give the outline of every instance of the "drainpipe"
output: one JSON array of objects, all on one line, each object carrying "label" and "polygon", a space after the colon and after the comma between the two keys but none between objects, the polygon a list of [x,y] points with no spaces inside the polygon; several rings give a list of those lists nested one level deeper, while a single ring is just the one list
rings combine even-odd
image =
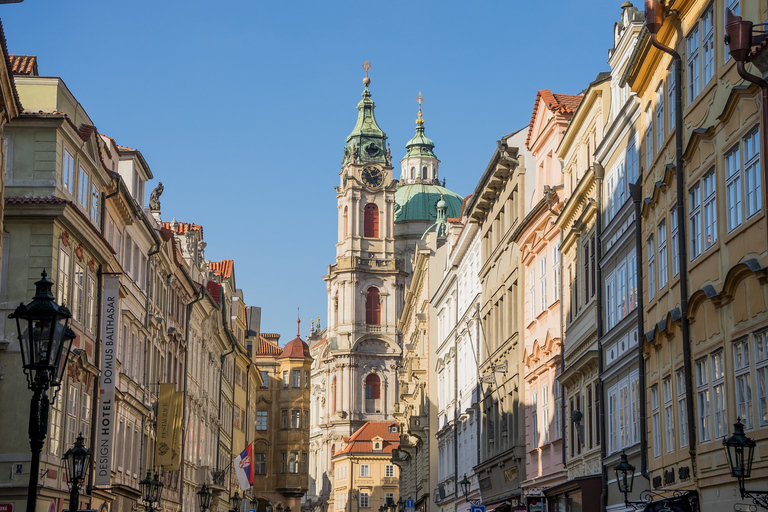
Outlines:
[{"label": "drainpipe", "polygon": [[685,190],[685,176],[683,170],[683,119],[682,96],[682,59],[678,52],[671,48],[664,45],[657,40],[657,34],[663,24],[664,12],[664,6],[657,0],[645,0],[646,16],[646,26],[649,32],[652,45],[661,51],[672,56],[675,66],[675,88],[674,93],[675,109],[676,181],[678,232],[678,253],[680,277],[679,281],[680,293],[681,328],[683,351],[688,430],[689,451],[694,478],[696,475],[696,418],[694,410],[693,378],[688,315],[688,289],[686,221],[684,198]]},{"label": "drainpipe", "polygon": [[[639,283],[637,294],[637,306],[636,310],[638,335],[637,356],[637,361],[639,372],[638,388],[642,390],[646,390],[645,362],[643,349],[644,341],[644,312],[643,308],[644,300],[642,286],[643,279],[642,254],[642,236],[641,227],[642,221],[641,212],[642,190],[642,176],[639,175],[637,184],[629,184],[630,193],[634,204],[635,216],[635,243],[637,283]],[[647,415],[646,407],[640,407],[640,442],[641,474],[645,479],[650,480],[647,467],[648,463]]]},{"label": "drainpipe", "polygon": [[605,430],[606,420],[605,411],[606,405],[603,381],[604,365],[604,354],[602,340],[604,333],[604,311],[602,269],[601,260],[602,256],[603,204],[603,191],[604,167],[596,161],[592,166],[596,184],[596,210],[595,233],[596,241],[595,245],[596,283],[596,320],[598,347],[598,388],[594,393],[599,396],[600,405],[598,423],[601,435],[600,441],[601,473],[601,490],[600,511],[605,512],[608,504],[608,478],[606,466],[604,462],[607,454],[606,445],[606,434]]},{"label": "drainpipe", "polygon": [[186,432],[188,419],[187,410],[188,380],[189,371],[188,367],[189,349],[189,340],[190,322],[193,306],[196,303],[200,301],[204,298],[204,287],[200,284],[200,289],[193,300],[186,305],[185,332],[185,338],[187,346],[184,356],[184,369],[185,373],[184,378],[183,403],[182,405],[183,413],[181,451],[180,457],[181,459],[179,483],[179,502],[183,505],[183,498],[185,458]]},{"label": "drainpipe", "polygon": [[[563,263],[562,252],[559,258],[560,278],[560,340],[561,355],[560,368],[560,376],[566,371],[565,365],[564,343],[565,331],[565,323],[564,308],[562,307],[563,299],[562,289]],[[561,382],[560,387],[561,404],[560,402],[561,424],[560,432],[561,438],[561,457],[563,466],[567,468],[567,451],[565,441],[566,437],[565,433],[566,417],[565,399]],[[564,236],[562,230],[560,230],[560,247],[562,248]]]}]

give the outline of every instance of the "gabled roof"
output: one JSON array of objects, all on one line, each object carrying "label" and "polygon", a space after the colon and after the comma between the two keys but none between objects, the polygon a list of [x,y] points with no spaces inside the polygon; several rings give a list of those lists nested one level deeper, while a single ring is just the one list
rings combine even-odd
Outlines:
[{"label": "gabled roof", "polygon": [[37,56],[17,55],[9,55],[9,59],[11,64],[11,72],[15,75],[34,76],[38,76]]},{"label": "gabled roof", "polygon": [[[398,448],[400,440],[400,430],[397,422],[391,421],[368,421],[350,437],[346,441],[346,446],[334,454],[333,457],[344,454],[367,454],[380,453],[391,454],[394,449]],[[382,450],[373,451],[372,439],[378,437],[383,439],[382,446]],[[392,430],[391,427],[398,427]]]},{"label": "gabled roof", "polygon": [[540,101],[543,101],[547,108],[555,114],[573,114],[582,98],[581,94],[576,95],[558,94],[554,94],[548,89],[538,91],[533,110],[526,142],[526,146],[530,151],[530,141],[532,132],[538,111]]}]

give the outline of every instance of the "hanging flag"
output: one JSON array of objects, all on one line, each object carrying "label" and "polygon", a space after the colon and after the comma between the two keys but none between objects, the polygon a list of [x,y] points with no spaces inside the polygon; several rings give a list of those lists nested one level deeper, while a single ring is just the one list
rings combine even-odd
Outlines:
[{"label": "hanging flag", "polygon": [[175,383],[161,383],[158,390],[157,435],[155,461],[158,466],[162,466],[165,471],[179,470],[180,449],[179,444],[180,443],[182,394],[175,391]]},{"label": "hanging flag", "polygon": [[233,463],[237,479],[242,490],[244,491],[251,488],[253,484],[252,463],[252,442],[234,459]]}]

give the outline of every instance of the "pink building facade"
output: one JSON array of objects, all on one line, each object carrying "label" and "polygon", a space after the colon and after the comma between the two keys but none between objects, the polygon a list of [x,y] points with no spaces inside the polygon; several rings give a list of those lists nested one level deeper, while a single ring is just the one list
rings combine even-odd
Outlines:
[{"label": "pink building facade", "polygon": [[535,159],[535,168],[527,173],[526,188],[533,188],[529,210],[515,235],[516,243],[520,246],[523,288],[524,367],[526,448],[526,479],[521,485],[530,510],[543,503],[545,490],[566,481],[567,474],[564,464],[563,437],[564,416],[562,391],[557,380],[562,364],[561,344],[562,336],[561,288],[562,276],[560,248],[561,234],[555,222],[563,206],[563,179],[562,166],[557,156],[557,150],[570,119],[582,96],[554,94],[547,89],[538,92],[534,107],[526,145]]}]

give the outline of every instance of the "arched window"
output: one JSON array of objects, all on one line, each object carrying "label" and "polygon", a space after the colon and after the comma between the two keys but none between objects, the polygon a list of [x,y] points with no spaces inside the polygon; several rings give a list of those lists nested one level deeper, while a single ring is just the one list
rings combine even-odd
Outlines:
[{"label": "arched window", "polygon": [[366,399],[376,399],[380,398],[380,380],[378,375],[371,373],[366,378]]},{"label": "arched window", "polygon": [[346,206],[344,207],[343,216],[343,236],[345,239],[348,235],[348,207]]},{"label": "arched window", "polygon": [[381,393],[381,385],[379,376],[372,373],[366,377],[365,384],[365,408],[366,412],[381,412],[381,399],[380,401]]},{"label": "arched window", "polygon": [[379,211],[377,205],[373,203],[368,203],[364,209],[364,237],[373,238],[379,238]]},{"label": "arched window", "polygon": [[366,323],[370,325],[380,325],[381,321],[380,292],[376,287],[371,287],[367,290],[366,299]]},{"label": "arched window", "polygon": [[411,167],[411,173],[410,178],[415,180],[416,178],[416,172],[415,167]]},{"label": "arched window", "polygon": [[425,180],[428,178],[428,169],[425,165],[422,169],[422,179]]},{"label": "arched window", "polygon": [[337,397],[337,378],[334,376],[332,383],[332,400],[331,407],[332,405],[331,413],[334,414],[336,413]]}]

